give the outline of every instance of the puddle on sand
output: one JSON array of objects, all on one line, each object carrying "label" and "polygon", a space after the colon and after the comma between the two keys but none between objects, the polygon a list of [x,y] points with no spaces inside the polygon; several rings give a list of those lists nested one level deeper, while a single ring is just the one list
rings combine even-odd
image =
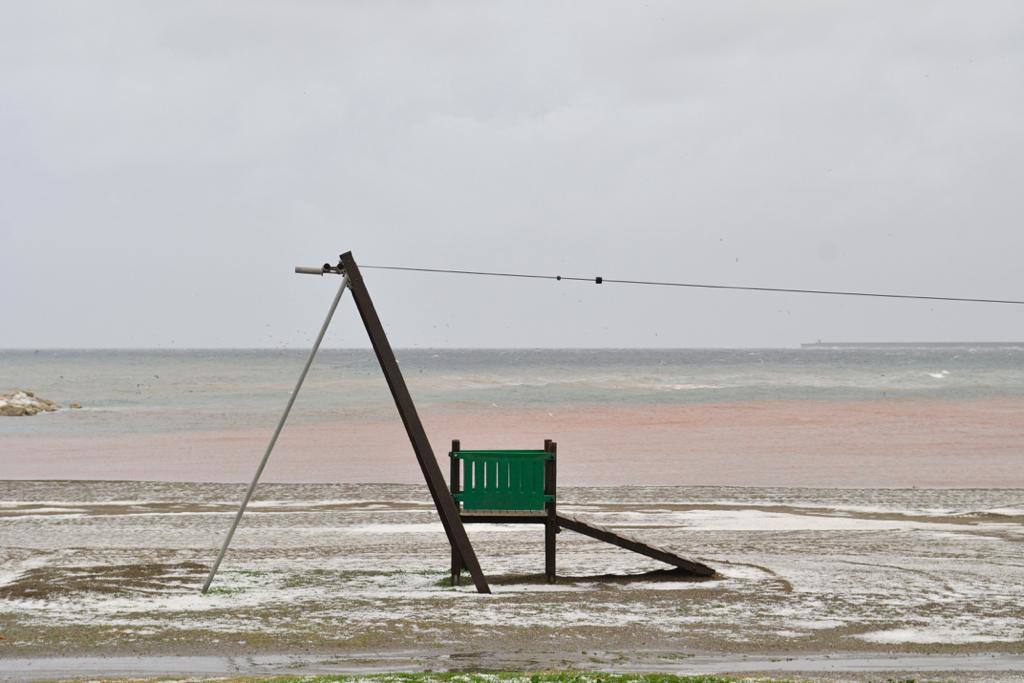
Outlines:
[{"label": "puddle on sand", "polygon": [[920,675],[946,672],[1000,674],[1024,673],[1024,655],[973,655],[949,656],[842,654],[807,656],[716,657],[703,655],[685,656],[670,653],[640,652],[627,659],[621,652],[537,653],[523,657],[478,653],[443,653],[423,651],[394,653],[384,656],[364,653],[347,656],[314,656],[310,655],[222,657],[211,656],[95,657],[0,659],[0,680],[42,680],[88,678],[92,676],[130,677],[258,675],[351,674],[378,672],[451,671],[548,670],[572,663],[584,670],[615,672],[657,672],[687,675],[710,675],[754,673],[857,674]]}]

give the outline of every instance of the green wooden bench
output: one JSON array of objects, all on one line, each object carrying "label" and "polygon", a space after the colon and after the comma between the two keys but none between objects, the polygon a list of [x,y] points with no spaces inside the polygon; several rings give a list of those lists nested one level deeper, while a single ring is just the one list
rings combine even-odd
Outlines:
[{"label": "green wooden bench", "polygon": [[543,450],[468,450],[452,452],[451,457],[462,462],[461,485],[454,497],[461,505],[461,510],[493,513],[504,512],[544,511],[546,503],[554,500],[554,496],[544,493],[544,471],[546,462],[553,459],[553,454]]},{"label": "green wooden bench", "polygon": [[[544,450],[461,450],[460,440],[453,440],[449,455],[451,460],[450,483],[451,493],[464,523],[541,523],[545,525],[545,572],[548,582],[555,581],[555,535],[558,531],[556,516],[556,477],[557,443],[546,439]],[[452,585],[458,585],[463,563],[453,546],[452,557]]]}]

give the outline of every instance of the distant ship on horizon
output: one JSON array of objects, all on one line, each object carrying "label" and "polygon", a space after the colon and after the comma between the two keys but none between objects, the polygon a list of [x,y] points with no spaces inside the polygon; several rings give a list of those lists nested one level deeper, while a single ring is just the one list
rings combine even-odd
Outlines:
[{"label": "distant ship on horizon", "polygon": [[846,348],[850,349],[915,348],[1019,348],[1024,349],[1024,341],[1013,342],[1009,341],[993,342],[950,341],[944,342],[830,342],[820,340],[810,343],[801,343],[800,348],[805,349],[821,348],[838,349]]}]

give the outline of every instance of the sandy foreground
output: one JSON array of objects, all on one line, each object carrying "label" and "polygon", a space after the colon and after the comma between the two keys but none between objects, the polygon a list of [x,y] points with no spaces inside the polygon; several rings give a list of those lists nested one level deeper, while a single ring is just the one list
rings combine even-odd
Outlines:
[{"label": "sandy foreground", "polygon": [[542,532],[529,526],[472,526],[469,531],[495,591],[490,597],[447,585],[448,546],[422,485],[271,484],[261,488],[210,595],[197,592],[242,490],[236,485],[139,482],[0,481],[0,678],[13,680],[67,676],[259,673],[297,671],[583,668],[693,672],[737,672],[875,679],[899,672],[933,678],[956,671],[956,678],[1024,680],[1024,489],[918,490],[679,487],[566,488],[560,496],[562,510],[652,541],[714,566],[720,576],[700,581],[671,573],[658,562],[564,531],[559,535],[559,583],[543,584]]}]

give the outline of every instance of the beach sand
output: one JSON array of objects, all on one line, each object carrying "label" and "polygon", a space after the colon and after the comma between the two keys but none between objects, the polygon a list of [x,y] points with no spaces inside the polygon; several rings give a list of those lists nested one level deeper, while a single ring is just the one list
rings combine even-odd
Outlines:
[{"label": "beach sand", "polygon": [[476,525],[468,530],[495,591],[490,597],[447,585],[448,546],[423,485],[270,484],[260,489],[209,596],[197,592],[243,489],[237,485],[170,483],[0,481],[0,675],[49,677],[88,672],[158,675],[193,671],[207,674],[384,669],[487,669],[584,668],[696,672],[755,671],[848,678],[950,673],[1003,680],[1024,676],[1024,561],[1024,489],[961,490],[668,487],[564,488],[559,499],[562,511],[628,532],[712,565],[720,576],[699,581],[665,571],[666,565],[566,531],[559,534],[559,583],[544,584],[542,532],[533,527]]}]

